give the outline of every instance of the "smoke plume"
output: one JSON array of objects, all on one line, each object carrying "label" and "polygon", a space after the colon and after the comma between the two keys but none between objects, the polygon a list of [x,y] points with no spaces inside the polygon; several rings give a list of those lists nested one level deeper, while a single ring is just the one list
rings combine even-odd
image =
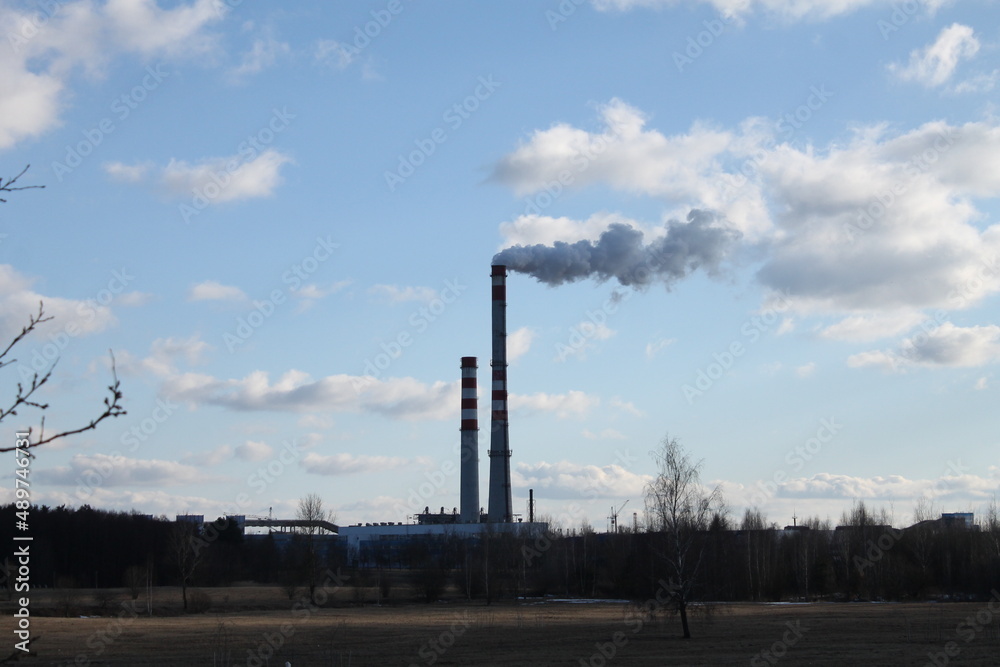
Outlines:
[{"label": "smoke plume", "polygon": [[506,265],[509,270],[529,274],[541,282],[554,286],[592,277],[602,282],[614,278],[622,285],[643,288],[657,281],[669,287],[692,271],[702,267],[714,273],[730,248],[742,235],[738,230],[718,225],[716,215],[708,211],[693,209],[688,214],[686,224],[673,219],[668,222],[666,236],[644,245],[644,232],[620,223],[611,224],[596,241],[582,240],[574,243],[556,242],[552,245],[514,246],[503,250],[493,257],[493,264]]}]

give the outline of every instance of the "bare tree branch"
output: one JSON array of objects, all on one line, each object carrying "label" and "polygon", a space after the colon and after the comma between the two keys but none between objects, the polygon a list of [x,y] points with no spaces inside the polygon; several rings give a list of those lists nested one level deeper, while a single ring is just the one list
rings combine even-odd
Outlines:
[{"label": "bare tree branch", "polygon": [[[12,178],[8,179],[5,184],[1,176],[0,179],[0,192],[10,192],[31,189],[44,189],[45,185],[34,185],[13,187],[20,177],[31,167],[29,163],[22,171]],[[0,198],[0,202],[6,203],[6,199]]]},{"label": "bare tree branch", "polygon": [[[109,395],[104,398],[104,411],[84,426],[60,432],[48,436],[44,435],[44,416],[36,439],[25,448],[19,448],[27,451],[61,438],[95,429],[99,423],[108,418],[118,417],[127,414],[121,403],[122,396],[113,353],[109,351],[111,358],[111,364],[113,383],[108,387]],[[0,407],[0,422],[12,415],[17,415],[19,407],[31,407],[44,411],[49,407],[47,403],[38,402],[31,397],[48,382],[52,375],[57,359],[42,376],[35,372],[28,387],[18,382],[17,390],[10,406],[6,408]],[[29,321],[0,354],[0,369],[16,362],[15,358],[7,359],[13,348],[35,330],[38,325],[53,319],[45,316],[43,305],[40,301],[38,313],[29,317]],[[1,447],[0,453],[12,451],[18,447]],[[28,438],[30,442],[32,430],[28,429]]]}]

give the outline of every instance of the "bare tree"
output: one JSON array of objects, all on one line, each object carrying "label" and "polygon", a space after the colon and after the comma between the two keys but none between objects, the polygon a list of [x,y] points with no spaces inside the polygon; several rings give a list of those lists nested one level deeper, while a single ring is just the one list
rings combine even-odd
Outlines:
[{"label": "bare tree", "polygon": [[982,524],[982,531],[986,534],[987,543],[991,549],[991,556],[1000,558],[1000,510],[998,510],[997,498],[994,494],[987,505]]},{"label": "bare tree", "polygon": [[[46,436],[44,432],[44,415],[37,435],[33,439],[31,429],[28,430],[28,446],[19,448],[23,450],[32,449],[64,437],[95,429],[100,422],[111,417],[117,417],[127,414],[120,404],[122,394],[116,373],[113,354],[111,360],[113,382],[108,388],[109,396],[104,398],[104,410],[87,424],[78,428],[70,429]],[[14,396],[7,407],[0,406],[0,422],[10,416],[16,416],[18,409],[29,407],[37,409],[43,412],[49,408],[48,404],[39,402],[34,395],[50,380],[56,361],[44,373],[34,372],[28,385],[19,382]],[[17,359],[11,357],[13,349],[40,326],[54,318],[45,316],[43,305],[40,301],[37,314],[29,314],[28,322],[0,353],[0,368],[16,363]],[[12,192],[45,187],[41,185],[15,185],[28,169],[27,165],[19,174],[5,181],[0,176],[0,193]],[[17,447],[0,447],[0,453],[12,451]],[[6,199],[0,198],[0,202],[6,202]]]},{"label": "bare tree", "polygon": [[147,572],[145,566],[136,565],[128,567],[125,571],[123,577],[123,584],[128,591],[132,600],[136,600],[146,587],[147,577]]},{"label": "bare tree", "polygon": [[313,522],[301,529],[306,539],[304,559],[302,566],[302,571],[309,588],[310,601],[315,605],[315,596],[316,588],[324,569],[317,537],[321,529],[318,523],[324,521],[332,523],[335,521],[335,512],[324,508],[322,499],[317,493],[310,493],[300,499],[297,510],[297,520]]},{"label": "bare tree", "polygon": [[747,570],[749,591],[752,599],[758,601],[764,598],[767,579],[771,571],[774,545],[774,533],[767,521],[767,516],[756,506],[746,508],[740,527],[745,536],[746,543]]},{"label": "bare tree", "polygon": [[646,508],[651,531],[661,533],[664,539],[658,554],[665,562],[671,585],[671,595],[680,615],[684,638],[690,638],[687,609],[691,594],[698,581],[705,549],[706,534],[714,514],[724,505],[720,487],[709,490],[703,487],[700,481],[701,461],[693,463],[678,441],[667,436],[662,442],[660,449],[653,452],[658,468],[657,476],[647,485],[645,492]]},{"label": "bare tree", "polygon": [[[44,189],[45,185],[35,185],[19,186],[15,185],[20,178],[25,174],[30,167],[28,164],[22,171],[12,178],[8,178],[6,182],[0,176],[0,192],[11,192],[29,189]],[[6,203],[6,199],[0,198],[0,203]]]},{"label": "bare tree", "polygon": [[199,534],[201,526],[189,521],[176,521],[172,528],[170,536],[170,552],[179,573],[182,590],[183,610],[188,611],[188,598],[187,589],[195,571],[201,562],[204,543]]}]

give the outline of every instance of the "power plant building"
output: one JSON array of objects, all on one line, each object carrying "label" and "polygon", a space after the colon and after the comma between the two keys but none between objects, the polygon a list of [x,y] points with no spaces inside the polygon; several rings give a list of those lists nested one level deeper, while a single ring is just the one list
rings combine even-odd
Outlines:
[{"label": "power plant building", "polygon": [[[513,513],[510,467],[509,417],[507,390],[506,266],[493,264],[491,272],[491,301],[492,305],[490,396],[489,495],[487,512],[481,511],[479,487],[479,450],[477,357],[461,356],[460,457],[459,506],[449,513],[443,506],[439,512],[431,512],[429,508],[405,517],[406,522],[376,522],[344,526],[322,525],[323,534],[338,541],[357,557],[367,545],[374,543],[388,543],[420,536],[442,536],[451,535],[462,538],[475,538],[485,532],[536,535],[546,530],[548,524],[516,521]],[[245,520],[246,527],[288,528],[295,522],[286,520]]]}]

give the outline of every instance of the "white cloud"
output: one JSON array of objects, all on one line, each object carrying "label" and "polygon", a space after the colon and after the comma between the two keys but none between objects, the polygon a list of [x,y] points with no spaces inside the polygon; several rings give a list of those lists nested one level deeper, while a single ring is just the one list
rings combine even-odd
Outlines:
[{"label": "white cloud", "polygon": [[333,419],[328,416],[324,415],[307,414],[302,416],[298,421],[299,425],[305,428],[310,428],[327,430],[333,427],[335,423]]},{"label": "white cloud", "polygon": [[1000,326],[994,325],[966,327],[959,327],[950,322],[946,322],[928,332],[922,331],[904,340],[897,350],[869,351],[850,356],[848,365],[854,367],[874,365],[883,367],[889,370],[903,370],[913,366],[936,367],[978,367],[1000,361]]},{"label": "white cloud", "polygon": [[[721,17],[740,17],[756,12],[761,12],[788,21],[829,19],[850,13],[872,5],[887,5],[883,0],[697,0],[703,4],[710,5],[718,11]],[[591,0],[597,11],[627,11],[640,8],[655,9],[677,6],[683,4],[681,0]],[[926,0],[920,4],[929,15],[933,15],[939,7],[951,0]]]},{"label": "white cloud", "polygon": [[[174,461],[138,459],[102,454],[85,455],[77,453],[70,461],[69,465],[39,470],[35,473],[44,480],[44,484],[71,486],[79,485],[81,479],[92,485],[111,487],[118,486],[126,487],[147,486],[171,486],[198,483],[210,480],[199,467],[179,463]],[[97,481],[92,483],[87,481],[92,478]]]},{"label": "white cloud", "polygon": [[541,462],[536,464],[518,463],[511,472],[512,486],[518,489],[534,488],[538,497],[563,499],[574,498],[605,498],[640,497],[643,493],[645,485],[651,480],[651,476],[633,473],[617,465],[596,466],[592,465],[582,465],[566,461],[560,461],[555,463]]},{"label": "white cloud", "polygon": [[974,388],[977,390],[984,390],[989,387],[988,378],[984,376],[979,378],[975,384]]},{"label": "white cloud", "polygon": [[5,84],[0,94],[0,149],[10,148],[19,141],[27,138],[39,136],[57,124],[61,103],[61,96],[65,84],[61,78],[51,75],[34,73],[7,62],[0,58],[0,65],[5,71]]},{"label": "white cloud", "polygon": [[[761,119],[749,119],[735,132],[720,130],[696,122],[686,134],[667,136],[656,130],[645,128],[649,117],[616,97],[598,109],[605,128],[600,132],[591,132],[559,122],[547,130],[536,130],[512,152],[502,158],[494,167],[492,179],[510,187],[520,196],[544,190],[566,173],[573,175],[569,187],[580,188],[603,182],[620,191],[660,197],[687,207],[718,211],[743,234],[753,239],[768,229],[766,206],[758,186],[753,181],[744,183],[738,169],[754,155],[763,139],[773,131]],[[584,226],[545,216],[524,216],[505,227],[505,235],[529,236],[533,227],[568,228]],[[596,227],[596,221],[591,219],[584,227]],[[683,218],[685,212],[668,212]]]},{"label": "white cloud", "polygon": [[351,280],[342,280],[324,287],[314,284],[308,284],[302,285],[299,289],[293,290],[293,294],[298,298],[305,300],[313,301],[321,299],[329,295],[341,291],[353,283]]},{"label": "white cloud", "polygon": [[384,472],[392,469],[409,467],[415,464],[415,460],[399,457],[356,455],[345,453],[341,453],[330,455],[322,455],[314,453],[308,453],[302,460],[302,466],[308,473],[332,476],[371,472]]},{"label": "white cloud", "polygon": [[185,161],[172,159],[160,172],[159,180],[169,194],[182,199],[201,198],[209,204],[216,204],[271,196],[282,181],[280,170],[283,165],[292,162],[291,157],[273,149],[267,149],[246,160],[242,154],[225,157],[208,158],[192,164]]},{"label": "white cloud", "polygon": [[632,403],[621,399],[620,397],[613,397],[610,402],[611,407],[612,407],[636,417],[641,417],[645,414]]},{"label": "white cloud", "polygon": [[237,79],[260,72],[275,65],[279,57],[289,54],[291,50],[289,44],[277,41],[269,35],[264,37],[255,39],[251,49],[243,54],[240,65],[232,71],[232,76]]},{"label": "white cloud", "polygon": [[666,338],[661,336],[646,344],[645,353],[646,359],[652,359],[677,340],[673,338]]},{"label": "white cloud", "polygon": [[995,259],[1000,251],[1000,225],[986,225],[970,201],[1000,195],[1000,127],[986,123],[971,123],[956,127],[933,121],[900,136],[886,137],[883,127],[859,132],[851,142],[822,151],[811,148],[802,151],[785,144],[776,147],[761,165],[777,229],[757,278],[767,287],[786,294],[791,309],[803,313],[835,313],[861,317],[849,319],[827,331],[829,337],[873,337],[904,328],[922,308],[965,308],[1000,289],[1000,278]]},{"label": "white cloud", "polygon": [[934,43],[923,49],[913,50],[906,65],[893,64],[889,66],[890,71],[903,81],[914,81],[929,87],[941,86],[951,78],[960,61],[971,59],[979,50],[980,44],[974,35],[971,27],[955,23],[941,31]]},{"label": "white cloud", "polygon": [[505,239],[500,249],[516,245],[551,245],[557,241],[572,243],[578,241],[595,239],[612,224],[622,224],[642,231],[648,236],[654,238],[663,234],[662,228],[644,226],[635,221],[619,215],[601,212],[593,215],[585,221],[578,221],[565,217],[556,218],[534,214],[518,216],[514,221],[500,223],[500,233]]},{"label": "white cloud", "polygon": [[596,324],[589,320],[584,320],[569,329],[569,335],[566,342],[557,344],[555,361],[563,362],[570,357],[576,357],[582,360],[586,359],[588,351],[595,349],[598,341],[608,340],[618,333],[611,329],[603,322]]},{"label": "white cloud", "polygon": [[126,50],[148,56],[159,54],[194,56],[211,52],[215,48],[216,37],[202,33],[205,26],[222,18],[223,13],[220,9],[218,0],[195,0],[190,4],[182,3],[170,9],[161,9],[154,0],[107,0],[103,12],[106,19],[110,21],[116,39]]},{"label": "white cloud", "polygon": [[[561,123],[535,133],[495,165],[492,178],[521,193],[534,192],[583,159],[587,168],[576,173],[573,188],[602,183],[619,190],[674,200],[718,212],[744,234],[743,242],[763,259],[757,278],[769,290],[787,295],[789,309],[799,315],[836,315],[847,319],[829,326],[825,337],[858,340],[898,334],[926,308],[965,308],[1000,290],[1000,274],[995,259],[1000,253],[1000,225],[991,224],[972,202],[1000,196],[1000,125],[990,120],[956,126],[938,120],[894,136],[883,125],[858,128],[851,139],[824,147],[801,147],[775,141],[782,132],[762,119],[748,119],[736,130],[713,129],[696,123],[687,133],[667,136],[647,126],[647,116],[618,99],[600,108],[605,132],[591,132]],[[582,221],[536,215],[520,217],[500,226],[508,244],[581,240],[616,216],[601,214]],[[749,178],[739,172],[749,161],[754,167]],[[642,226],[618,217],[627,226]]]},{"label": "white cloud", "polygon": [[1000,81],[1000,69],[996,69],[989,73],[983,73],[977,74],[964,81],[957,84],[952,88],[952,92],[959,94],[973,94],[990,92],[995,88],[998,81]]},{"label": "white cloud", "polygon": [[224,285],[216,281],[209,280],[195,285],[190,288],[187,297],[188,301],[201,301],[210,300],[233,301],[246,301],[248,297],[239,287]]},{"label": "white cloud", "polygon": [[348,280],[342,280],[324,287],[314,284],[306,284],[297,289],[292,290],[292,295],[299,300],[296,312],[299,313],[304,312],[313,306],[318,301],[329,295],[339,292],[349,286],[354,281]]},{"label": "white cloud", "polygon": [[[53,320],[40,324],[37,330],[41,335],[74,332],[73,336],[99,333],[116,324],[117,320],[110,307],[114,301],[103,306],[96,298],[83,300],[49,296],[34,291],[31,287],[35,280],[20,273],[12,265],[0,264],[0,335],[8,339],[28,324],[29,317],[37,315],[40,303],[43,303],[45,316]],[[31,338],[23,344],[31,345]]]},{"label": "white cloud", "polygon": [[255,371],[241,379],[218,379],[208,375],[190,372],[175,372],[164,378],[160,393],[166,398],[195,406],[212,405],[238,411],[293,412],[367,412],[400,419],[456,419],[459,411],[459,382],[437,382],[426,384],[412,378],[396,378],[378,379],[364,376],[334,375],[315,380],[302,371],[289,370],[272,383],[267,372]]},{"label": "white cloud", "polygon": [[[43,497],[39,494],[38,501],[52,506],[65,505],[69,507],[86,504],[108,510],[135,511],[156,516],[162,515],[172,520],[177,514],[191,513],[200,514],[204,513],[206,517],[220,516],[226,511],[232,511],[231,507],[216,499],[196,496],[172,494],[162,490],[145,488],[133,489],[107,488],[102,486],[95,489],[92,494],[83,499],[79,498],[74,492],[65,492],[54,490],[45,492]],[[266,513],[267,507],[259,509]]]},{"label": "white cloud", "polygon": [[[51,14],[34,11],[23,12],[6,3],[0,7],[0,30],[9,46],[0,51],[0,69],[4,72],[5,82],[0,91],[0,149],[7,148],[26,138],[38,136],[58,125],[60,114],[67,106],[66,82],[75,70],[83,68],[92,78],[99,78],[113,59],[120,55],[139,55],[145,58],[203,58],[216,50],[217,36],[206,31],[208,26],[223,17],[216,0],[198,0],[176,3],[168,9],[162,9],[152,0],[78,0],[59,3]],[[47,20],[39,26],[39,14]]]},{"label": "white cloud", "polygon": [[141,163],[133,165],[129,165],[119,162],[110,162],[103,165],[104,170],[112,179],[120,182],[133,183],[141,182],[145,179],[147,174],[151,167],[150,163]]},{"label": "white cloud", "polygon": [[816,367],[815,362],[810,362],[800,366],[795,369],[796,375],[801,378],[806,378],[810,377],[815,373]]},{"label": "white cloud", "polygon": [[232,447],[228,445],[221,445],[206,452],[200,452],[197,454],[186,454],[183,458],[184,463],[195,463],[201,466],[216,466],[232,458],[234,451]]},{"label": "white cloud", "polygon": [[929,496],[946,500],[961,497],[989,498],[996,490],[995,481],[972,474],[950,475],[935,479],[908,479],[900,475],[864,477],[827,473],[818,473],[808,478],[795,478],[779,484],[776,493],[779,497],[804,498],[882,499],[891,500],[916,499],[922,496]]},{"label": "white cloud", "polygon": [[523,413],[544,412],[554,413],[558,418],[582,417],[587,415],[600,404],[600,399],[577,390],[572,390],[562,394],[556,394],[538,393],[530,395],[510,394],[508,398],[509,410]]},{"label": "white cloud", "polygon": [[353,47],[335,40],[318,40],[313,51],[314,59],[320,64],[331,67],[338,70],[344,70],[353,62],[355,57]]},{"label": "white cloud", "polygon": [[856,315],[848,317],[835,324],[825,327],[820,333],[820,337],[836,340],[863,342],[867,342],[898,335],[910,330],[925,320],[926,316],[919,312],[905,310],[895,313],[876,313],[865,315]]},{"label": "white cloud", "polygon": [[202,363],[202,355],[212,347],[195,335],[185,339],[172,337],[156,339],[152,342],[149,356],[142,359],[137,359],[125,351],[118,354],[118,367],[121,372],[128,374],[147,373],[155,377],[163,378],[168,377],[177,373],[177,361],[183,359],[187,364],[194,365]]},{"label": "white cloud", "polygon": [[507,341],[507,358],[509,362],[514,362],[529,351],[532,343],[536,336],[536,332],[529,327],[522,327],[508,334]]},{"label": "white cloud", "polygon": [[262,441],[256,441],[248,440],[235,448],[235,453],[238,458],[245,461],[261,461],[266,460],[272,457],[274,453],[274,448]]}]

